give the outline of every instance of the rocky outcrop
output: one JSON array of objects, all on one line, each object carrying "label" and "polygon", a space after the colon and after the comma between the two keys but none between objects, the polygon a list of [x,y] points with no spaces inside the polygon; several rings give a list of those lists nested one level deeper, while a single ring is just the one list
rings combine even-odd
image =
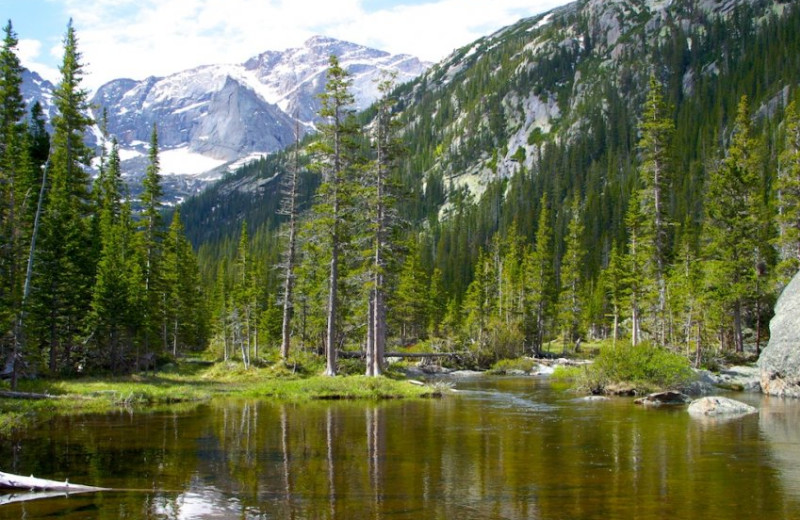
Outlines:
[{"label": "rocky outcrop", "polygon": [[784,290],[777,302],[775,309],[775,315],[770,324],[770,339],[768,345],[761,355],[758,362],[761,376],[761,387],[763,392],[772,395],[788,397],[800,397],[800,273],[798,273]]},{"label": "rocky outcrop", "polygon": [[702,383],[709,383],[715,387],[736,391],[761,392],[760,379],[760,369],[756,366],[732,366],[715,373],[705,370],[698,371],[698,380]]},{"label": "rocky outcrop", "polygon": [[717,396],[710,396],[698,399],[694,401],[689,405],[688,410],[689,414],[698,417],[707,417],[726,416],[730,417],[747,415],[759,412],[752,406],[729,398]]}]

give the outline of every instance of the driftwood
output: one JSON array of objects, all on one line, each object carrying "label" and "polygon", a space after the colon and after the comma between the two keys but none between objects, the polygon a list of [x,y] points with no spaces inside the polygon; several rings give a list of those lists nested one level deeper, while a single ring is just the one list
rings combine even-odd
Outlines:
[{"label": "driftwood", "polygon": [[62,482],[53,480],[38,478],[32,476],[28,477],[0,472],[0,489],[7,490],[32,491],[50,491],[62,493],[72,493],[93,492],[107,490],[109,488],[96,487],[70,483],[66,480]]},{"label": "driftwood", "polygon": [[77,491],[73,490],[68,492],[62,491],[36,491],[16,492],[6,493],[0,492],[0,506],[16,503],[25,502],[42,499],[64,497],[73,494],[86,493],[91,491],[87,490]]}]

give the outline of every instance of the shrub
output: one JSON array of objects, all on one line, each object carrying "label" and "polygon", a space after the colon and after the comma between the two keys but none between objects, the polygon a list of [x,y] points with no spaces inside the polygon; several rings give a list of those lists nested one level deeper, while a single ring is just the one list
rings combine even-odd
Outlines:
[{"label": "shrub", "polygon": [[615,349],[604,349],[585,373],[585,378],[580,385],[593,392],[600,392],[612,385],[628,384],[640,391],[678,387],[691,381],[695,377],[688,360],[683,356],[662,348],[645,343],[637,346],[619,346]]},{"label": "shrub", "polygon": [[489,371],[492,374],[506,374],[511,371],[520,370],[526,372],[531,372],[538,364],[535,359],[527,357],[521,357],[523,358],[509,359],[502,359],[494,363]]}]

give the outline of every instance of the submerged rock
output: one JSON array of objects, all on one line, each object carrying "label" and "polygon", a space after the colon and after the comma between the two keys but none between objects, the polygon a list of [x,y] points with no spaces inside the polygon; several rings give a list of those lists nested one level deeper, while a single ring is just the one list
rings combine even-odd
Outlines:
[{"label": "submerged rock", "polygon": [[775,308],[775,315],[770,323],[770,339],[768,345],[761,354],[758,363],[760,370],[760,383],[763,392],[772,395],[790,397],[800,397],[800,273],[798,273],[784,290],[779,298]]},{"label": "submerged rock", "polygon": [[688,408],[689,413],[694,416],[708,417],[723,416],[738,416],[758,413],[758,410],[752,406],[729,398],[718,396],[708,396],[692,401]]},{"label": "submerged rock", "polygon": [[691,398],[683,393],[676,391],[665,391],[663,392],[652,393],[644,397],[635,400],[634,403],[646,406],[682,405],[690,402]]}]

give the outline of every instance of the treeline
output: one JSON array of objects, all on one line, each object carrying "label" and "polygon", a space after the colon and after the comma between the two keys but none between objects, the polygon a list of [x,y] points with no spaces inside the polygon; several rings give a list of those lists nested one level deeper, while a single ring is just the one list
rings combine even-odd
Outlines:
[{"label": "treeline", "polygon": [[[22,70],[17,54],[18,39],[9,20],[0,54],[0,223],[2,229],[0,307],[3,334],[0,340],[0,357],[4,364],[3,374],[15,383],[19,376],[41,373],[65,375],[101,371],[121,373],[154,366],[157,356],[206,347],[208,329],[207,309],[196,258],[185,236],[177,211],[167,231],[162,222],[157,130],[154,126],[140,214],[134,214],[121,174],[117,140],[106,138],[97,154],[87,146],[85,138],[92,125],[87,91],[81,88],[83,69],[75,32],[70,21],[65,37],[61,79],[53,95],[57,113],[51,122],[54,133],[48,136],[40,104],[34,104],[28,117],[21,92]],[[93,181],[89,173],[94,158],[99,173]]]}]

